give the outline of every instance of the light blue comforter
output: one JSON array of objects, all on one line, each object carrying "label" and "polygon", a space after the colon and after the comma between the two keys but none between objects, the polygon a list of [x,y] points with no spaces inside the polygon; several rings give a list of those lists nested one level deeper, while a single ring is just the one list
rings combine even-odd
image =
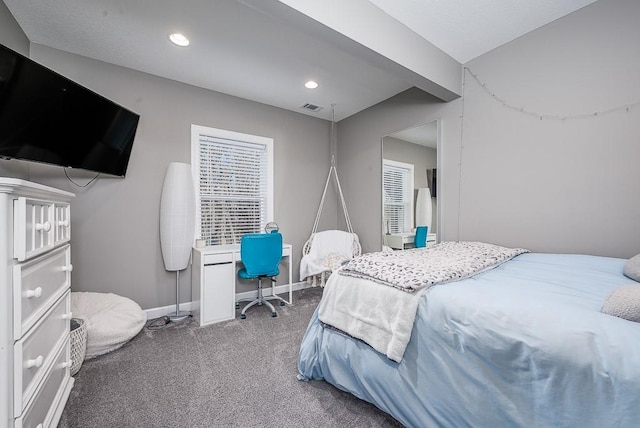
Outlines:
[{"label": "light blue comforter", "polygon": [[395,363],[363,343],[322,325],[314,314],[301,345],[298,362],[301,379],[322,379],[375,405],[409,427],[640,427],[640,324],[603,314],[600,310],[607,296],[616,286],[634,282],[621,274],[626,260],[582,255],[524,254],[494,269],[458,282],[435,286],[425,292],[421,298],[411,338],[401,363]]}]

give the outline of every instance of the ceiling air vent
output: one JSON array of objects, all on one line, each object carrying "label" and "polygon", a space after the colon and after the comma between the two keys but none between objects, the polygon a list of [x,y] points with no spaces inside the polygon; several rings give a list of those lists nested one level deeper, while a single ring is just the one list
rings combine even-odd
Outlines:
[{"label": "ceiling air vent", "polygon": [[323,107],[308,103],[305,104],[300,107],[300,108],[308,110],[314,112],[318,112],[323,109]]}]

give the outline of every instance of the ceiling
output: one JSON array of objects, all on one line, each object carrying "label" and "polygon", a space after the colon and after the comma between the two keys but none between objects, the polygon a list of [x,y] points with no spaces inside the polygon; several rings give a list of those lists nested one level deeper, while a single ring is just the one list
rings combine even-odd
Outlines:
[{"label": "ceiling", "polygon": [[493,49],[592,3],[597,0],[369,0],[374,4],[391,16],[463,64]]},{"label": "ceiling", "polygon": [[438,132],[437,121],[433,121],[428,123],[414,127],[398,131],[388,135],[390,137],[411,143],[428,147],[433,149],[437,149]]},{"label": "ceiling", "polygon": [[[185,83],[329,120],[334,103],[336,122],[414,86],[414,81],[388,67],[388,58],[344,38],[331,36],[332,29],[321,25],[280,0],[82,0],[3,0],[31,42],[43,45]],[[420,36],[424,43],[434,45],[458,62],[463,63],[595,1],[584,0],[369,0],[373,5]],[[167,35],[179,31],[191,39],[191,45],[183,48],[170,44]],[[306,89],[303,84],[312,78],[320,85],[314,90]],[[318,113],[300,107],[306,103],[323,107]],[[363,0],[350,0],[355,5],[363,6]]]}]

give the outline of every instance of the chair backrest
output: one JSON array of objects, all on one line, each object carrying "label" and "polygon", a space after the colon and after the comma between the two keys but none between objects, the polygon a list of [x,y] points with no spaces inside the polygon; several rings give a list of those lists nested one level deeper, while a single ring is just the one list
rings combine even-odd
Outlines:
[{"label": "chair backrest", "polygon": [[248,234],[242,236],[240,249],[242,262],[248,275],[253,277],[262,276],[275,276],[279,274],[279,264],[282,257],[282,234],[275,232],[270,233]]},{"label": "chair backrest", "polygon": [[418,248],[426,247],[427,237],[428,227],[426,226],[418,226],[416,229],[414,241],[415,247]]}]

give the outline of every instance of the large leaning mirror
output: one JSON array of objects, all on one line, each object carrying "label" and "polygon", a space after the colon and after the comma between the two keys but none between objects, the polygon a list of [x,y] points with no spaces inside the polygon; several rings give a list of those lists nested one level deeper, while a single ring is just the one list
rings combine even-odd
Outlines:
[{"label": "large leaning mirror", "polygon": [[[396,250],[434,244],[437,240],[438,218],[437,171],[438,121],[433,121],[428,123],[396,132],[383,137],[382,142],[383,163],[382,168],[382,209],[383,217],[382,221],[383,249],[392,249]],[[427,228],[426,240],[415,239],[417,227]]]}]

